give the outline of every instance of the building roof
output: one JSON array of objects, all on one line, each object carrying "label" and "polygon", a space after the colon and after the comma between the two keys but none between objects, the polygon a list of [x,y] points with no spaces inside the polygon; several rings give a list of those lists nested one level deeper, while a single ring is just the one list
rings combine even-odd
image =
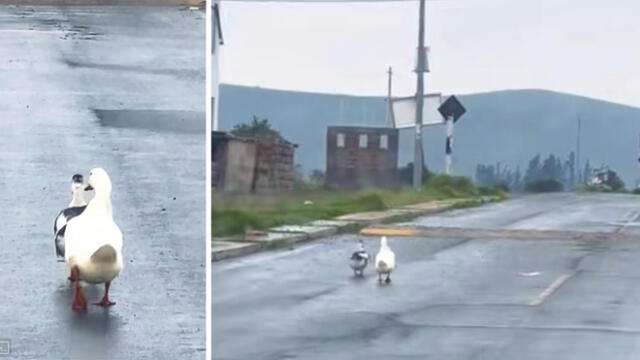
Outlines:
[{"label": "building roof", "polygon": [[[215,142],[215,140],[234,140],[248,142],[255,142],[261,140],[266,140],[264,139],[253,138],[247,137],[242,137],[236,136],[228,132],[220,131],[212,131],[212,138]],[[296,148],[298,147],[298,144],[293,143],[285,139],[281,136],[276,137],[278,138],[273,139],[275,143]]]},{"label": "building roof", "polygon": [[390,127],[374,126],[328,126],[328,130],[332,131],[355,132],[379,133],[393,133],[398,132],[398,129]]}]

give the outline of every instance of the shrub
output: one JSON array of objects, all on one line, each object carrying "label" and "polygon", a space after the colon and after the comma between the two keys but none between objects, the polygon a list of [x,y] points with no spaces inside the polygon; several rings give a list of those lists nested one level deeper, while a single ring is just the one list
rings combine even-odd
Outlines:
[{"label": "shrub", "polygon": [[450,197],[476,195],[479,193],[477,188],[475,187],[470,179],[466,177],[445,175],[436,175],[431,177],[424,186],[426,190],[430,190],[445,196]]},{"label": "shrub", "polygon": [[563,187],[562,183],[557,180],[553,179],[546,179],[544,180],[539,180],[532,182],[526,183],[525,188],[526,191],[535,192],[555,192],[562,191]]},{"label": "shrub", "polygon": [[613,171],[609,170],[607,185],[609,185],[613,191],[619,191],[624,189],[625,185],[623,181],[620,178],[615,171]]}]

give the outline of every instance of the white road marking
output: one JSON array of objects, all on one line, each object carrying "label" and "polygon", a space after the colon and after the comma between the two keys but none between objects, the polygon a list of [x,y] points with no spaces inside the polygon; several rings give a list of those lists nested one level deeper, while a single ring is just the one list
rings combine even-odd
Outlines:
[{"label": "white road marking", "polygon": [[640,222],[634,221],[632,222],[611,222],[608,224],[612,225],[626,227],[630,226],[632,227],[637,226],[635,227],[640,226]]},{"label": "white road marking", "polygon": [[518,275],[525,277],[533,277],[538,276],[542,273],[535,271],[531,272],[519,272]]},{"label": "white road marking", "polygon": [[625,214],[621,220],[608,223],[611,225],[617,226],[621,227],[614,231],[615,232],[619,233],[623,231],[626,227],[631,226],[638,226],[640,223],[637,221],[640,216],[640,212],[632,210]]},{"label": "white road marking", "polygon": [[572,277],[576,273],[572,273],[568,274],[564,274],[560,276],[552,283],[541,293],[538,295],[539,296],[528,304],[531,306],[537,306],[541,304],[549,297],[561,287],[566,281]]}]

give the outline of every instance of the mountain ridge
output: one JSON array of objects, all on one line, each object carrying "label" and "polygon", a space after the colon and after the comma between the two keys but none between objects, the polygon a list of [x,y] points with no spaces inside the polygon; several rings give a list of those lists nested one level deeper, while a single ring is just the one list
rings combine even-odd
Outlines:
[{"label": "mountain ridge", "polygon": [[[588,160],[594,165],[607,164],[614,170],[618,171],[628,186],[633,186],[640,173],[638,166],[640,123],[640,108],[585,96],[540,89],[509,89],[469,94],[456,95],[467,109],[467,113],[456,124],[454,139],[454,173],[473,177],[477,165],[501,163],[514,169],[518,166],[524,171],[530,158],[539,153],[545,156],[552,153],[563,158],[576,149],[578,116],[582,118],[581,153],[581,166]],[[305,172],[325,168],[325,147],[326,127],[333,125],[356,126],[387,126],[385,120],[386,102],[384,97],[318,93],[223,84],[220,90],[220,124],[222,130],[228,130],[237,124],[251,120],[253,115],[268,119],[285,138],[300,145],[296,153],[296,162],[301,164]],[[425,127],[425,158],[430,169],[441,172],[444,164],[444,126]],[[403,165],[412,160],[413,136],[411,129],[401,130],[399,164]]]}]

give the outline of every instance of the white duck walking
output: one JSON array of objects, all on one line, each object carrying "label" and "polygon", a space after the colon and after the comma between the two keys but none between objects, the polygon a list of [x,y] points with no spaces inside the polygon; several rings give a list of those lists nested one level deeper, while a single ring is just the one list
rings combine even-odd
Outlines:
[{"label": "white duck walking", "polygon": [[350,266],[354,272],[354,276],[363,276],[364,270],[368,264],[369,256],[364,247],[362,240],[359,240],[359,249],[352,253],[350,260]]},{"label": "white duck walking", "polygon": [[67,223],[70,219],[79,215],[83,212],[87,204],[84,198],[84,183],[83,176],[79,174],[76,174],[72,176],[71,188],[72,198],[67,208],[63,209],[56,218],[54,224],[54,235],[55,237],[54,242],[56,251],[56,255],[60,258],[59,261],[64,261],[65,248],[64,237]]},{"label": "white duck walking", "polygon": [[380,242],[380,247],[379,251],[376,256],[375,261],[375,266],[378,273],[378,281],[382,283],[382,275],[386,274],[385,282],[388,283],[391,281],[390,274],[395,267],[395,256],[394,252],[390,249],[387,243],[387,238],[383,236]]},{"label": "white duck walking", "polygon": [[101,301],[93,304],[108,307],[115,304],[109,300],[108,294],[111,281],[119,274],[123,267],[122,255],[121,251],[123,242],[122,234],[118,226],[114,223],[112,215],[111,197],[112,183],[105,169],[98,168],[91,170],[88,185],[84,190],[95,190],[95,196],[89,203],[83,213],[67,222],[65,235],[66,249],[65,257],[70,272],[70,276],[75,286],[73,305],[73,311],[86,311],[87,305],[85,297],[80,284],[81,280],[92,284],[105,283],[104,295]]}]

